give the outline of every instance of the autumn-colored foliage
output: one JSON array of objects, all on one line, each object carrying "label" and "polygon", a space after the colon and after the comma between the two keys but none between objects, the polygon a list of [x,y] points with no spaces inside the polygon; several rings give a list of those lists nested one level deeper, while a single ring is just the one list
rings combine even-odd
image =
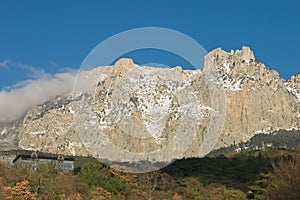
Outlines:
[{"label": "autumn-colored foliage", "polygon": [[274,172],[270,174],[268,182],[267,190],[267,197],[268,199],[277,200],[287,200],[285,199],[294,200],[298,200],[300,196],[300,153],[298,153],[290,157],[282,157],[279,161],[275,161],[272,165]]},{"label": "autumn-colored foliage", "polygon": [[226,155],[222,156],[208,157],[200,159],[185,159],[175,162],[161,170],[152,172],[139,174],[121,173],[112,170],[95,160],[88,160],[81,163],[81,169],[78,175],[64,174],[58,173],[54,166],[50,165],[45,165],[38,167],[35,171],[24,168],[20,166],[11,165],[0,162],[0,199],[23,200],[86,200],[90,199],[97,200],[122,200],[128,199],[132,200],[167,199],[177,200],[190,199],[209,199],[213,200],[224,199],[232,200],[236,199],[241,200],[251,196],[246,194],[249,191],[254,199],[272,199],[276,200],[287,199],[291,200],[296,199],[300,196],[300,153],[290,152],[272,152],[272,157],[270,157],[268,152],[257,152],[246,154]]},{"label": "autumn-colored foliage", "polygon": [[10,186],[4,187],[4,189],[7,193],[8,197],[6,198],[10,199],[14,199],[15,197],[19,197],[20,199],[33,200],[37,200],[37,194],[31,192],[31,188],[30,184],[28,180],[24,180],[24,181],[19,182],[14,186]]},{"label": "autumn-colored foliage", "polygon": [[172,200],[183,200],[183,198],[177,193],[175,193],[172,198]]}]

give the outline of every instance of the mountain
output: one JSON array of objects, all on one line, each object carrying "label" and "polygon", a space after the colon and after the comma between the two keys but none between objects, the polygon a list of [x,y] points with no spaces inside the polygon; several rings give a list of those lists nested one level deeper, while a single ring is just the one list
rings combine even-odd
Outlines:
[{"label": "mountain", "polygon": [[18,134],[21,127],[20,124],[20,120],[15,120],[17,121],[7,122],[0,122],[0,150],[8,150],[17,149],[18,145]]},{"label": "mountain", "polygon": [[269,133],[276,130],[282,129],[289,130],[294,128],[299,130],[299,123],[300,117],[299,112],[300,100],[299,96],[300,92],[299,87],[300,75],[294,76],[289,80],[283,80],[276,71],[268,68],[263,64],[256,61],[252,51],[247,47],[243,47],[242,50],[228,53],[225,52],[220,49],[216,49],[206,57],[207,61],[213,63],[209,66],[216,68],[215,72],[218,78],[220,86],[226,90],[226,102],[227,108],[225,125],[223,131],[223,139],[224,145],[232,144],[233,140],[237,143],[241,141],[248,141],[254,134],[261,133]]},{"label": "mountain", "polygon": [[2,150],[18,148],[70,155],[91,155],[105,159],[115,158],[120,161],[144,160],[168,161],[175,158],[203,156],[213,149],[217,149],[250,140],[254,135],[262,133],[267,134],[277,130],[299,130],[300,124],[300,74],[293,76],[288,80],[282,79],[276,71],[255,60],[253,52],[248,47],[244,47],[240,50],[226,52],[219,48],[212,51],[206,56],[203,70],[184,70],[180,67],[171,68],[156,68],[148,66],[138,66],[130,59],[121,59],[113,66],[98,67],[88,71],[83,71],[78,74],[77,81],[72,92],[56,97],[41,105],[32,106],[19,121],[7,123],[0,123],[0,134],[1,142],[0,146]]}]

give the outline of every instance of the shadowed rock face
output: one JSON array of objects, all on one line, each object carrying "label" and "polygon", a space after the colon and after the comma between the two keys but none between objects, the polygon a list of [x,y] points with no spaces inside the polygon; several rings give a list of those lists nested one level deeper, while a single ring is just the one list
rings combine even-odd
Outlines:
[{"label": "shadowed rock face", "polygon": [[[110,141],[119,148],[126,149],[131,152],[141,153],[158,150],[180,136],[176,135],[179,129],[180,134],[192,133],[192,141],[182,138],[182,142],[170,145],[170,152],[186,152],[182,154],[166,154],[167,157],[195,157],[202,156],[205,149],[202,144],[209,140],[212,126],[220,125],[221,135],[214,148],[222,147],[248,140],[257,133],[267,133],[277,129],[300,129],[300,75],[293,76],[290,80],[284,81],[276,71],[270,69],[255,60],[253,52],[247,47],[243,47],[242,50],[232,51],[228,53],[219,48],[209,53],[206,57],[203,71],[199,70],[183,70],[179,67],[170,69],[137,66],[131,59],[121,59],[114,66],[100,67],[88,72],[81,72],[79,76],[88,81],[91,87],[87,92],[65,94],[49,101],[42,105],[32,107],[21,121],[13,125],[5,124],[0,124],[0,137],[7,138],[0,141],[3,149],[13,147],[5,145],[17,140],[20,148],[72,155],[85,155],[103,151],[105,142]],[[219,112],[223,112],[224,121],[218,119],[212,122],[211,118]],[[215,93],[211,85],[220,92]],[[164,161],[165,157],[157,159]]]},{"label": "shadowed rock face", "polygon": [[17,120],[12,122],[6,123],[0,123],[0,150],[4,151],[18,148],[18,134],[20,130],[21,125],[20,124],[20,120]]}]

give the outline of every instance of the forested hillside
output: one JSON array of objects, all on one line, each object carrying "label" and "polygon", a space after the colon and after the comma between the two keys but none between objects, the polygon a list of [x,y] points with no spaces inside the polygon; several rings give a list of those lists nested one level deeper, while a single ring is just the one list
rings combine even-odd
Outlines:
[{"label": "forested hillside", "polygon": [[192,158],[179,160],[164,168],[162,170],[148,173],[136,174],[120,173],[105,166],[93,158],[76,157],[76,165],[80,169],[79,173],[72,175],[62,174],[57,171],[53,165],[44,165],[39,167],[35,172],[22,167],[18,167],[4,163],[0,164],[0,199],[67,199],[71,200],[92,199],[130,199],[134,200],[151,199],[170,199],[174,200],[187,199],[244,199],[248,198],[263,199],[286,199],[287,195],[290,195],[288,199],[297,199],[295,195],[299,195],[300,175],[300,153],[295,150],[288,150],[269,149],[264,151],[259,150],[239,153],[214,156],[210,156],[203,158]]}]

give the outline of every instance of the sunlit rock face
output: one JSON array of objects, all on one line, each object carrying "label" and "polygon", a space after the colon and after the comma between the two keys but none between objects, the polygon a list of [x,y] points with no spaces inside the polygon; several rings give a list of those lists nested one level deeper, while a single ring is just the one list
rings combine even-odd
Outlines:
[{"label": "sunlit rock face", "polygon": [[243,47],[242,50],[232,51],[228,53],[220,49],[217,49],[208,54],[206,58],[207,65],[214,69],[217,79],[217,83],[226,90],[226,103],[227,107],[226,116],[226,121],[223,130],[223,134],[220,141],[216,147],[224,146],[242,141],[246,141],[256,133],[268,133],[278,129],[299,129],[299,106],[300,108],[299,99],[299,75],[291,77],[291,79],[286,81],[281,78],[277,71],[268,68],[263,64],[255,60],[253,52],[247,47]]},{"label": "sunlit rock face", "polygon": [[[297,75],[286,81],[281,78],[277,72],[268,68],[263,64],[255,60],[253,52],[247,47],[243,47],[241,50],[226,52],[219,48],[211,52],[206,56],[203,70],[184,70],[180,67],[171,68],[156,68],[149,66],[138,66],[130,59],[121,59],[113,66],[98,67],[90,71],[83,71],[78,74],[77,90],[50,100],[44,104],[35,106],[28,110],[24,118],[14,125],[1,124],[0,136],[15,141],[19,148],[44,151],[69,155],[91,155],[108,159],[112,156],[117,158],[121,161],[126,161],[125,154],[115,149],[120,149],[133,154],[127,154],[132,160],[139,159],[143,156],[152,158],[158,161],[165,161],[175,158],[204,156],[213,146],[215,149],[248,140],[257,133],[269,133],[277,129],[299,129],[300,123],[300,76]],[[107,148],[108,144],[115,148]]]}]

